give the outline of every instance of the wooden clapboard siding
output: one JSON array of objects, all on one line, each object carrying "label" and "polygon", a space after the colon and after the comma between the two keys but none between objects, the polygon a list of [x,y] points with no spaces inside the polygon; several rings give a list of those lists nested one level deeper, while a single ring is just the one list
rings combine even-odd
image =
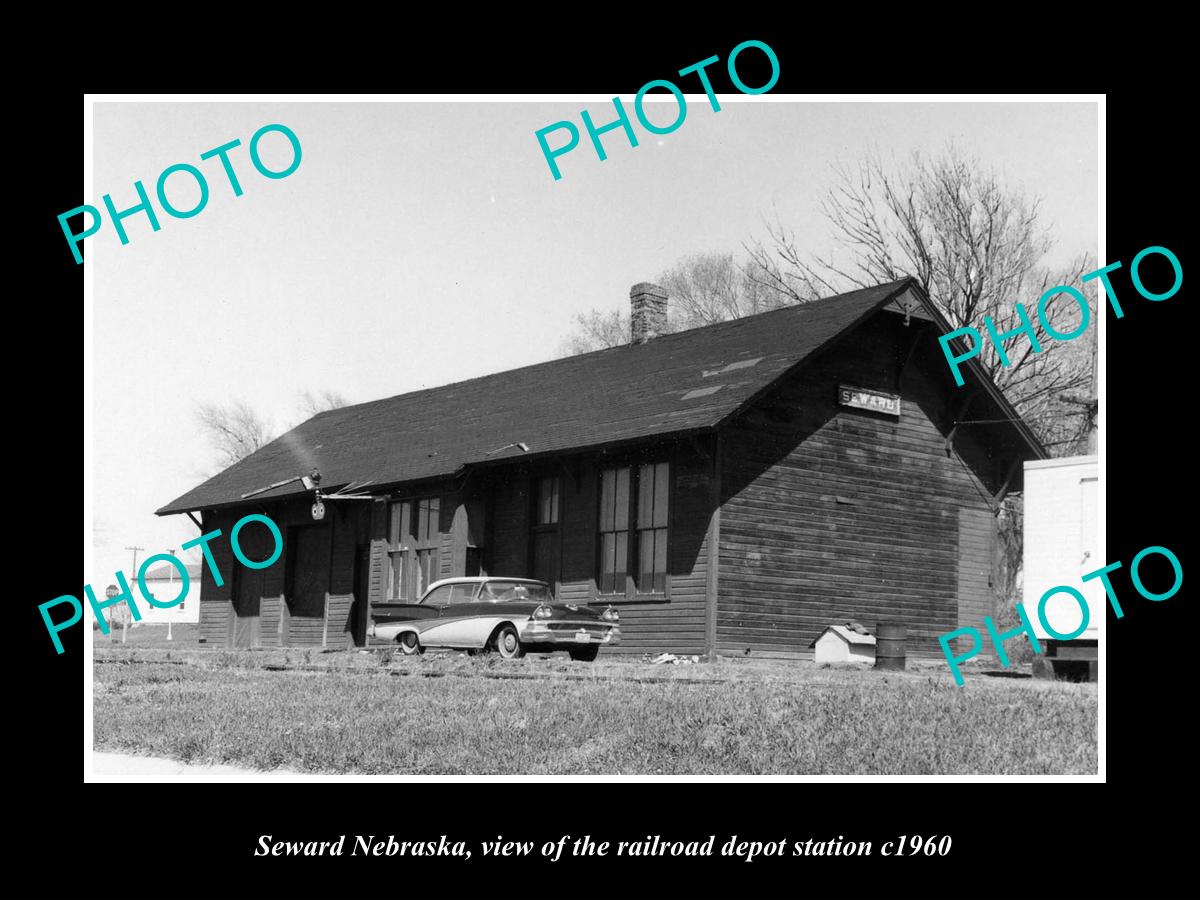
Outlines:
[{"label": "wooden clapboard siding", "polygon": [[310,616],[290,615],[288,623],[287,645],[295,647],[321,646],[324,638],[324,618],[320,616]]},{"label": "wooden clapboard siding", "polygon": [[[711,489],[712,459],[688,444],[647,446],[639,455],[646,461],[666,459],[672,464],[668,557],[668,593],[666,601],[614,603],[620,611],[622,642],[603,652],[630,654],[669,652],[692,654],[705,653],[706,595],[708,549],[707,536],[713,501]],[[610,463],[593,458],[579,464],[565,466],[560,497],[561,577],[557,596],[566,601],[604,605],[610,600],[596,591],[599,471]]]},{"label": "wooden clapboard siding", "polygon": [[220,529],[221,535],[207,543],[218,571],[224,583],[218,586],[206,559],[202,564],[202,573],[200,619],[200,638],[205,644],[223,647],[228,645],[231,639],[233,609],[232,596],[233,586],[231,578],[235,561],[228,539],[229,531],[241,514],[225,511],[208,511],[201,516],[205,534]]},{"label": "wooden clapboard siding", "polygon": [[[983,617],[993,615],[997,597],[993,589],[997,535],[997,520],[989,510],[974,508],[963,508],[959,512],[958,623],[960,627],[972,626],[984,633]],[[973,643],[969,637],[955,638],[956,653],[965,654]],[[984,641],[984,653],[995,655],[990,641]]]},{"label": "wooden clapboard siding", "polygon": [[281,645],[282,620],[286,607],[283,595],[271,597],[262,597],[260,605],[260,624],[259,641],[261,646],[268,647],[277,647]]},{"label": "wooden clapboard siding", "polygon": [[[928,354],[916,353],[897,387],[897,375],[911,337],[899,316],[882,312],[820,357],[802,366],[723,432],[717,644],[722,654],[806,657],[816,636],[828,625],[853,619],[873,629],[881,620],[908,626],[910,654],[941,653],[935,638],[957,626],[964,616],[974,621],[989,609],[987,578],[977,574],[982,558],[990,559],[993,534],[986,495],[996,476],[976,433],[961,427],[949,455],[945,437],[953,420],[951,382],[931,367]],[[838,406],[839,383],[901,394],[900,418]]]},{"label": "wooden clapboard siding", "polygon": [[351,592],[347,594],[330,594],[326,601],[325,631],[323,645],[328,648],[341,649],[353,646],[352,621],[352,612],[354,601],[354,596]]},{"label": "wooden clapboard siding", "polygon": [[370,503],[369,524],[369,537],[370,547],[369,570],[367,579],[368,589],[368,602],[372,604],[384,602],[387,583],[388,552],[387,531],[388,504],[382,500]]},{"label": "wooden clapboard siding", "polygon": [[441,551],[446,561],[442,567],[449,565],[450,576],[465,576],[465,572],[467,543],[469,539],[468,512],[465,497],[452,494],[450,519],[446,534],[449,546]]},{"label": "wooden clapboard siding", "polygon": [[438,566],[433,576],[435,581],[455,575],[454,567],[455,554],[453,526],[454,515],[458,504],[457,496],[453,494],[441,494],[439,498]]},{"label": "wooden clapboard siding", "polygon": [[232,603],[227,599],[221,599],[210,597],[202,597],[201,601],[199,629],[201,642],[211,646],[226,646],[229,639],[229,625],[232,612]]}]

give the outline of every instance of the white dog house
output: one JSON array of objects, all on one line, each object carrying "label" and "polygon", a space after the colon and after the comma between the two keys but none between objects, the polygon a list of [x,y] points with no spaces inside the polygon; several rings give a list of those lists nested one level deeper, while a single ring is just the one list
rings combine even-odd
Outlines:
[{"label": "white dog house", "polygon": [[811,645],[815,650],[815,662],[820,663],[874,663],[876,638],[872,635],[860,633],[844,625],[834,625],[826,628]]}]

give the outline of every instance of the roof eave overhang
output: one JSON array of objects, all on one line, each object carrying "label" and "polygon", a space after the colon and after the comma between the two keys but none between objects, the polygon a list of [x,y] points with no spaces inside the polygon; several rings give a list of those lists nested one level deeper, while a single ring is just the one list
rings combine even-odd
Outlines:
[{"label": "roof eave overhang", "polygon": [[[421,485],[427,485],[463,477],[469,470],[543,461],[556,456],[606,452],[655,441],[677,440],[713,432],[720,422],[714,421],[703,425],[648,433],[635,437],[564,448],[528,452],[518,455],[476,460],[463,464],[454,470],[413,479],[407,479],[371,485],[365,492],[381,499],[402,489],[409,490]],[[164,516],[195,512],[229,509],[267,503],[295,501],[314,495],[309,491],[296,491],[277,495],[261,495],[216,503],[169,505],[156,510],[155,515]],[[351,482],[338,485],[322,486],[322,493],[327,495]]]},{"label": "roof eave overhang", "polygon": [[[993,381],[976,356],[967,361],[967,366],[987,393],[997,404],[1032,452],[1040,459],[1050,458],[1050,453]],[[923,307],[931,316],[945,334],[955,330],[944,316],[932,302],[916,280],[912,279],[912,289],[921,302]]]}]

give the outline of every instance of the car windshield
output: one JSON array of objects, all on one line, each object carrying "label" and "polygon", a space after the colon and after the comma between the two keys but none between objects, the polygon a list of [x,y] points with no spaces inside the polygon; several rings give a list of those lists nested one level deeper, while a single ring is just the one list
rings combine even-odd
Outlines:
[{"label": "car windshield", "polygon": [[553,597],[547,585],[540,583],[535,583],[504,581],[488,581],[483,584],[478,598],[479,602],[502,602],[506,601],[527,602],[552,602]]}]

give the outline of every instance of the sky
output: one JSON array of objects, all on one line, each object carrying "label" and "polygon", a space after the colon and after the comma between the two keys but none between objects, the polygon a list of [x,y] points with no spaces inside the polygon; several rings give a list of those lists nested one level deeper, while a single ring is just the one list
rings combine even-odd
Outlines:
[{"label": "sky", "polygon": [[[94,339],[93,399],[94,585],[109,584],[116,569],[132,572],[130,546],[144,547],[139,560],[198,536],[187,516],[156,517],[153,512],[215,473],[215,452],[196,427],[195,405],[245,400],[280,430],[300,423],[300,393],[332,390],[360,403],[555,358],[577,315],[594,308],[627,310],[629,286],[655,277],[692,252],[741,250],[743,243],[765,235],[764,218],[783,221],[801,247],[823,255],[836,248],[819,202],[835,178],[834,167],[875,152],[902,163],[915,151],[936,154],[951,142],[1035,197],[1058,243],[1049,265],[1097,250],[1097,113],[1095,103],[820,103],[721,95],[717,113],[702,94],[689,96],[686,119],[672,135],[650,135],[633,120],[640,145],[631,148],[620,129],[603,136],[608,159],[599,161],[580,122],[582,108],[600,125],[615,117],[611,101],[277,103],[257,102],[104,102],[93,105],[93,195],[84,201],[100,208],[107,193],[119,211],[137,204],[134,182],[141,179],[157,210],[159,231],[140,212],[123,220],[130,243],[122,245],[110,220],[85,242],[86,264],[93,269]],[[205,209],[186,220],[166,216],[153,193],[160,172],[178,162],[201,169],[211,191]],[[251,137],[263,124],[288,125],[303,148],[300,166],[287,178],[269,179],[256,172],[247,153]],[[563,178],[555,182],[533,134],[559,120],[572,120],[582,132],[579,147],[558,159]],[[292,160],[287,139],[271,132],[259,144],[264,165],[280,171]],[[200,154],[235,139],[242,143],[228,154],[244,192],[236,198],[218,160],[201,161]],[[180,210],[195,206],[199,190],[185,173],[167,180],[168,199]],[[671,98],[649,118],[666,124],[676,112]]]}]

